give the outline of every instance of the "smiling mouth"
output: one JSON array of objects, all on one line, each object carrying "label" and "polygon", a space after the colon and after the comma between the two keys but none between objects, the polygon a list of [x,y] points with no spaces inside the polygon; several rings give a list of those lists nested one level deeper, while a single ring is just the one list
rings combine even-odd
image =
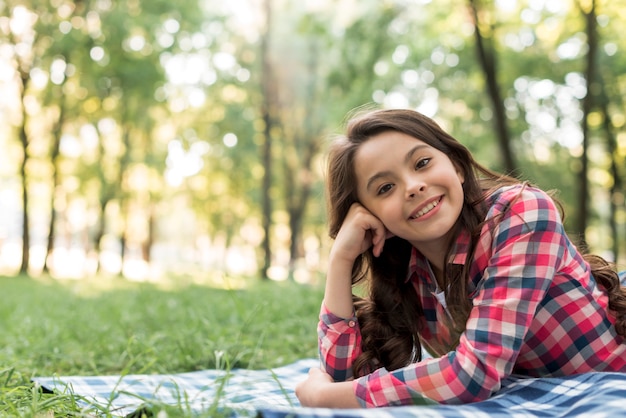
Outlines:
[{"label": "smiling mouth", "polygon": [[424,215],[428,213],[432,210],[441,202],[441,198],[437,200],[432,202],[427,205],[414,215],[409,218],[411,219],[417,219]]}]

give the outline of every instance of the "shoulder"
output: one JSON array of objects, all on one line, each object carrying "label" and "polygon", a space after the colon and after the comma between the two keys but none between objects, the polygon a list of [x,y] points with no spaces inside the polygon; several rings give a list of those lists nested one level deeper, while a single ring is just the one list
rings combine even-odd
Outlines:
[{"label": "shoulder", "polygon": [[490,197],[491,204],[486,219],[487,228],[496,231],[500,239],[504,239],[500,234],[507,236],[544,231],[563,233],[562,219],[559,207],[547,192],[525,183],[518,185],[503,187],[495,191]]},{"label": "shoulder", "polygon": [[512,214],[516,214],[534,212],[541,212],[554,213],[558,215],[558,206],[550,195],[543,190],[525,183],[521,183],[516,185],[503,187],[492,193],[489,199],[490,203],[490,207],[489,212],[491,216],[508,212]]}]

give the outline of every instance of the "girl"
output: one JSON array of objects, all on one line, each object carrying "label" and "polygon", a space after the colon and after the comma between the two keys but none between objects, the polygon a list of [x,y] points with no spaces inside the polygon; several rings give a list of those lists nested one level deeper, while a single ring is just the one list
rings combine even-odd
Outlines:
[{"label": "girl", "polygon": [[[594,371],[626,371],[626,287],[621,287],[617,273],[600,257],[581,255],[565,233],[558,207],[545,192],[512,178],[496,174],[478,164],[468,150],[427,117],[410,110],[375,110],[349,122],[346,136],[334,143],[329,156],[328,186],[330,234],[335,240],[330,253],[325,292],[318,329],[322,369],[311,369],[308,379],[297,386],[296,393],[303,406],[328,407],[369,407],[411,404],[426,398],[441,403],[457,404],[484,400],[500,389],[503,378],[513,374],[529,376],[562,376]],[[366,299],[352,296],[352,285],[368,280],[369,294]],[[434,357],[422,360],[422,346]]]}]

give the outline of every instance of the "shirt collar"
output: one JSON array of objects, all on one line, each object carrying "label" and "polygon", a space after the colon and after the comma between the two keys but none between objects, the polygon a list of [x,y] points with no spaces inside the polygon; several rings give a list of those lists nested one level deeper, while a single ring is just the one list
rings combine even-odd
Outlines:
[{"label": "shirt collar", "polygon": [[[457,237],[452,249],[452,250],[449,260],[449,264],[462,265],[466,264],[470,243],[470,235],[468,231],[464,229]],[[421,277],[430,277],[430,269],[428,261],[414,246],[412,249],[409,265],[408,275],[406,281],[410,280],[414,273]]]}]

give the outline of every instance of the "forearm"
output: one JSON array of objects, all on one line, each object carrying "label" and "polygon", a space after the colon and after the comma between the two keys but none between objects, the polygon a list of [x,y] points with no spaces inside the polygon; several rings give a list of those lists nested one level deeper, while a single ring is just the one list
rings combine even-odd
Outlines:
[{"label": "forearm", "polygon": [[353,262],[331,254],[327,274],[324,298],[324,302],[328,310],[337,316],[343,318],[353,317],[352,286],[351,279]]},{"label": "forearm", "polygon": [[308,407],[329,408],[358,408],[361,406],[358,401],[355,394],[352,381],[334,383],[328,375],[319,369],[310,369],[308,378],[296,386],[296,394],[302,406]]},{"label": "forearm", "polygon": [[328,309],[337,316],[344,318],[351,317],[353,312],[352,293],[352,270],[356,259],[371,247],[373,256],[379,256],[383,249],[384,243],[388,232],[380,220],[360,204],[355,202],[351,206],[336,237],[330,253],[326,284],[325,303]]},{"label": "forearm", "polygon": [[361,406],[356,397],[353,387],[353,381],[347,381],[345,382],[338,382],[327,385],[320,390],[318,397],[318,407],[335,408],[360,408]]}]

